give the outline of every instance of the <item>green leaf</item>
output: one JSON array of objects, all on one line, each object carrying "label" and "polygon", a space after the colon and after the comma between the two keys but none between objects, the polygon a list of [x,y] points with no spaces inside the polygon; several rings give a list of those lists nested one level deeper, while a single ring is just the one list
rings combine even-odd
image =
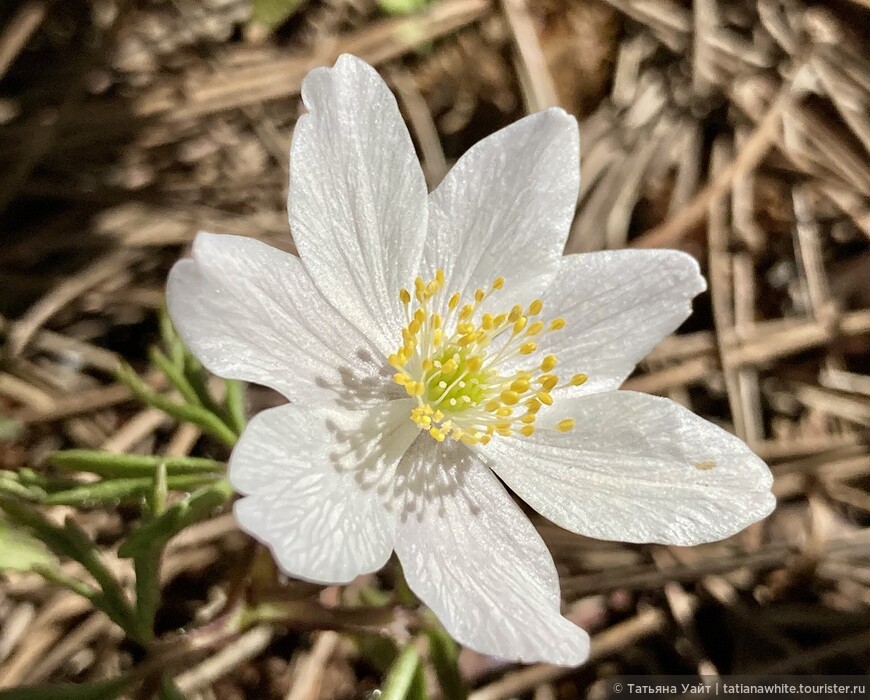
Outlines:
[{"label": "green leaf", "polygon": [[[15,524],[28,529],[54,553],[78,561],[100,586],[100,595],[96,596],[89,592],[91,588],[83,583],[70,581],[68,587],[87,598],[96,606],[102,610],[134,640],[142,642],[144,638],[137,627],[134,612],[125,596],[121,587],[104,563],[95,545],[70,517],[63,527],[57,526],[28,504],[0,495],[0,507]],[[36,571],[49,578],[54,576],[56,572],[42,572],[38,566]],[[66,580],[57,581],[66,585]]]},{"label": "green leaf", "polygon": [[175,684],[173,679],[168,676],[164,676],[162,680],[160,696],[160,700],[186,700]]},{"label": "green leaf", "polygon": [[57,561],[49,552],[43,543],[26,532],[14,530],[8,523],[0,520],[0,571],[11,571],[28,572],[33,571],[38,566],[53,566]]},{"label": "green leaf", "polygon": [[381,10],[388,14],[397,15],[405,15],[417,12],[425,8],[430,4],[430,0],[378,0],[378,5]]},{"label": "green leaf", "polygon": [[277,28],[300,8],[305,0],[253,0],[252,22],[265,27],[271,30]]},{"label": "green leaf", "polygon": [[199,395],[187,378],[184,373],[183,365],[177,365],[158,348],[153,347],[149,349],[149,358],[153,364],[161,370],[170,382],[179,392],[187,403],[194,405],[203,405]]},{"label": "green leaf", "polygon": [[181,422],[188,422],[199,426],[205,432],[217,438],[230,446],[234,446],[238,436],[217,414],[202,406],[186,404],[180,404],[151,389],[129,365],[123,364],[119,367],[117,374],[118,380],[127,385],[142,402],[159,409]]},{"label": "green leaf", "polygon": [[458,666],[459,649],[454,640],[439,626],[430,628],[427,632],[431,662],[434,668],[445,697],[454,700],[465,700],[468,696],[468,689],[463,679]]},{"label": "green leaf", "polygon": [[387,676],[379,700],[423,700],[426,696],[420,654],[414,645],[410,644],[401,653],[394,663]]},{"label": "green leaf", "polygon": [[85,683],[73,683],[28,687],[20,687],[7,690],[0,690],[0,700],[113,700],[119,697],[129,681],[126,677],[120,677],[115,679]]},{"label": "green leaf", "polygon": [[236,380],[225,380],[226,388],[225,405],[227,414],[230,419],[232,426],[239,435],[245,428],[247,421],[245,407],[245,384]]},{"label": "green leaf", "polygon": [[225,463],[209,459],[192,457],[167,457],[142,455],[120,454],[95,450],[71,449],[52,453],[47,460],[50,465],[67,470],[83,471],[96,474],[105,478],[145,477],[152,479],[159,465],[164,463],[168,477],[184,475],[216,473],[221,475],[226,469]]},{"label": "green leaf", "polygon": [[16,440],[23,428],[21,423],[12,419],[0,415],[0,442],[10,442]]},{"label": "green leaf", "polygon": [[173,505],[157,518],[139,528],[119,548],[119,557],[136,557],[140,554],[165,545],[168,540],[187,526],[209,517],[216,508],[222,505],[231,497],[233,490],[228,481],[221,480],[192,494],[187,498]]},{"label": "green leaf", "polygon": [[[49,494],[41,501],[46,505],[67,505],[81,507],[90,507],[100,504],[113,504],[138,500],[151,495],[154,487],[154,479],[144,478],[130,479],[115,479],[96,482]],[[166,479],[169,490],[186,491],[198,488],[209,482],[220,478],[215,475],[183,475]]]}]

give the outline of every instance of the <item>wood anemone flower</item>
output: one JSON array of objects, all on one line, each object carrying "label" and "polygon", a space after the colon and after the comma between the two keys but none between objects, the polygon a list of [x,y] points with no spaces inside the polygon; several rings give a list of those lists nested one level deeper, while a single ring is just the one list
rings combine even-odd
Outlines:
[{"label": "wood anemone flower", "polygon": [[299,258],[244,237],[199,234],[191,258],[176,263],[168,282],[168,307],[178,330],[195,355],[215,374],[270,386],[291,402],[255,415],[232,453],[229,477],[244,497],[234,507],[240,526],[268,545],[287,574],[316,582],[341,583],[381,568],[395,550],[409,584],[459,642],[484,653],[521,661],[576,665],[589,655],[587,633],[561,616],[557,569],[542,540],[501,482],[545,517],[573,532],[605,539],[689,545],[727,537],[768,514],[774,506],[769,469],[741,441],[669,400],[618,389],[638,361],[690,314],[692,298],[706,287],[695,260],[680,252],[659,250],[610,251],[562,257],[579,187],[579,137],[575,119],[554,108],[521,120],[475,145],[430,195],[393,95],[372,67],[351,56],[341,56],[333,69],[315,68],[304,81],[301,95],[309,111],[296,126],[292,148],[289,214]]}]

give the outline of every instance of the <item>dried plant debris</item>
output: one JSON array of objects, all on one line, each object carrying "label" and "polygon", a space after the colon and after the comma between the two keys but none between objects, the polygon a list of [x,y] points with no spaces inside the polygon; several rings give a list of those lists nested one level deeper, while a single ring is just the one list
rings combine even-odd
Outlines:
[{"label": "dried plant debris", "polygon": [[[870,665],[870,374],[870,64],[867,53],[870,12],[864,2],[572,0],[436,0],[414,14],[388,15],[370,0],[307,0],[270,26],[253,22],[249,0],[58,3],[30,0],[0,9],[0,344],[0,500],[13,504],[0,521],[0,687],[71,683],[106,698],[133,681],[141,698],[358,698],[386,683],[437,687],[431,668],[458,668],[472,698],[583,697],[602,691],[599,679],[620,673],[865,673]],[[396,93],[432,187],[469,146],[530,110],[557,103],[581,118],[583,179],[568,252],[635,246],[680,247],[700,260],[709,284],[686,326],[651,352],[626,387],[668,396],[736,433],[772,466],[779,506],[769,520],[727,541],[688,550],[590,541],[535,520],[558,564],[567,615],[593,635],[592,658],[585,668],[511,667],[464,650],[459,652],[437,638],[397,658],[396,640],[424,623],[392,567],[341,589],[288,581],[234,524],[221,468],[244,415],[237,387],[210,378],[189,359],[160,315],[166,272],[200,230],[241,233],[293,251],[285,214],[288,144],[302,108],[298,93],[303,74],[346,50],[378,66]],[[275,404],[273,394],[253,387],[247,394],[247,414]],[[250,600],[282,603],[278,613],[239,607]]]}]

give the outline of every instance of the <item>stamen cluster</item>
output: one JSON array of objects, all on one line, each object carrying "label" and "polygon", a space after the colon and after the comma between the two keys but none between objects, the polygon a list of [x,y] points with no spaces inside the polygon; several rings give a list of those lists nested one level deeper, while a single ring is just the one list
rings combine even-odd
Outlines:
[{"label": "stamen cluster", "polygon": [[[443,270],[439,269],[430,281],[416,277],[413,295],[405,288],[399,292],[405,310],[406,325],[402,330],[403,345],[387,359],[397,371],[392,379],[417,401],[410,418],[439,442],[449,437],[470,444],[487,444],[493,435],[531,435],[535,432],[538,412],[542,406],[554,403],[550,392],[559,386],[559,377],[553,372],[558,362],[556,355],[548,355],[528,369],[518,369],[504,375],[499,370],[514,358],[534,355],[544,337],[565,327],[565,318],[555,318],[546,323],[538,318],[544,308],[539,298],[524,308],[518,304],[505,313],[479,313],[483,301],[504,287],[504,278],[497,277],[488,290],[476,289],[473,301],[463,304],[460,293],[455,291],[447,299],[445,317],[433,309],[442,308],[441,297],[445,279]],[[574,420],[567,417],[551,427],[566,433],[574,427]],[[587,379],[586,374],[575,374],[565,385],[582,385]],[[412,312],[412,299],[417,301]]]}]

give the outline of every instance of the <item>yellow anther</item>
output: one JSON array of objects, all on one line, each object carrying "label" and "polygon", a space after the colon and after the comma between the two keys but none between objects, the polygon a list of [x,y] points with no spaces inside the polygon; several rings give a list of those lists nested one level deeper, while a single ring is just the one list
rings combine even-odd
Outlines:
[{"label": "yellow anther", "polygon": [[536,398],[543,404],[552,405],[553,400],[550,394],[545,391],[541,391],[536,394]]},{"label": "yellow anther", "polygon": [[439,442],[443,442],[446,438],[446,434],[440,429],[436,427],[431,427],[428,432],[435,440]]},{"label": "yellow anther", "polygon": [[513,391],[522,394],[529,390],[530,384],[528,380],[522,379],[517,379],[511,383],[510,388]]},{"label": "yellow anther", "polygon": [[508,405],[515,405],[519,400],[519,395],[516,391],[506,390],[500,393],[500,397],[502,402]]},{"label": "yellow anther", "polygon": [[530,337],[534,336],[538,334],[542,331],[544,326],[543,322],[539,321],[536,321],[530,325],[526,331],[526,335]]},{"label": "yellow anther", "polygon": [[570,383],[574,386],[580,386],[584,384],[588,379],[588,375],[581,373],[579,373],[572,376]]},{"label": "yellow anther", "polygon": [[[566,326],[565,318],[537,320],[543,309],[543,300],[534,298],[527,306],[516,305],[502,313],[482,313],[481,304],[493,291],[504,288],[504,277],[496,277],[490,288],[474,289],[472,303],[463,304],[460,292],[441,296],[446,276],[443,269],[437,269],[431,279],[415,278],[411,289],[401,288],[399,298],[406,308],[407,326],[401,330],[402,346],[386,360],[396,370],[392,378],[415,401],[409,415],[415,425],[440,443],[449,438],[470,445],[487,444],[494,435],[533,435],[540,406],[554,403],[550,392],[558,386],[559,378],[550,372],[558,365],[556,355],[545,356],[536,368],[506,371],[511,358],[538,351],[537,336],[546,329],[557,330]],[[554,427],[566,432],[574,426],[573,419],[564,419]],[[434,310],[444,311],[445,299],[447,310],[457,313],[448,317],[449,326],[444,329],[445,319]],[[578,386],[586,381],[586,374],[577,374],[570,381]],[[408,308],[414,298],[420,303]],[[515,412],[517,403],[525,410]]]},{"label": "yellow anther", "polygon": [[539,381],[544,391],[549,391],[553,389],[558,383],[558,376],[549,374],[551,375],[542,375],[539,377]]}]

